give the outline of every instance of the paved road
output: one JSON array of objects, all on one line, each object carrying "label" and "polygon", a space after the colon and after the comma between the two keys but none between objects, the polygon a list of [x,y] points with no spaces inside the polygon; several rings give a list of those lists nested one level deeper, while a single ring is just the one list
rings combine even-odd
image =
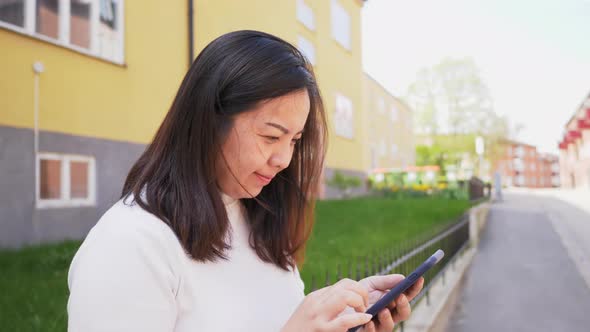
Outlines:
[{"label": "paved road", "polygon": [[503,202],[493,204],[487,225],[479,245],[479,250],[466,276],[466,282],[457,307],[448,326],[447,332],[547,331],[590,332],[590,281],[583,276],[590,274],[586,260],[590,257],[590,213],[551,197],[546,196],[519,194],[508,194]]}]

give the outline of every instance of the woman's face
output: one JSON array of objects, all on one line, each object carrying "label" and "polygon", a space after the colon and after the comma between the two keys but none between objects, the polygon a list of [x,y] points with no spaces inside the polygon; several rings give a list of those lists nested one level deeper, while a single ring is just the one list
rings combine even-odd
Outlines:
[{"label": "woman's face", "polygon": [[257,196],[265,185],[269,184],[278,173],[289,165],[297,142],[301,137],[310,109],[310,101],[306,89],[260,103],[251,111],[241,113],[234,117],[234,124],[222,146],[222,155],[217,164],[217,183],[222,192],[236,199],[243,198],[249,198]]}]

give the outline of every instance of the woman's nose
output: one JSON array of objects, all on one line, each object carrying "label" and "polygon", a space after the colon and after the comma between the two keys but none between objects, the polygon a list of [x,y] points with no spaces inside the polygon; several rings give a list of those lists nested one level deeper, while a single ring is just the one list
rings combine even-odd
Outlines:
[{"label": "woman's nose", "polygon": [[292,147],[289,145],[287,146],[282,146],[278,149],[274,151],[270,158],[269,162],[271,166],[276,168],[283,169],[287,168],[291,160],[293,151]]}]

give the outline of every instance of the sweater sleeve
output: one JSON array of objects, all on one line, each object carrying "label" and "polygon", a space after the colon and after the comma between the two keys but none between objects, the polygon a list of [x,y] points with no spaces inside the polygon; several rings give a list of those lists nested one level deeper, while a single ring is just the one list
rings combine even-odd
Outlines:
[{"label": "sweater sleeve", "polygon": [[71,264],[68,277],[68,284],[70,292],[67,308],[68,312],[68,332],[126,332],[130,331],[155,332],[170,332],[174,330],[177,313],[175,298],[180,282],[180,261],[178,252],[180,246],[174,235],[167,225],[147,213],[138,212],[124,205],[110,209],[91,231],[76,254]]}]

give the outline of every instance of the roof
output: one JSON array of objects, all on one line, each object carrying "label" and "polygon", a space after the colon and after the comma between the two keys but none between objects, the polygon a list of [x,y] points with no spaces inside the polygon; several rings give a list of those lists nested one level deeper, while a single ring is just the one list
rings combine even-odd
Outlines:
[{"label": "roof", "polygon": [[580,110],[584,109],[587,107],[589,107],[590,109],[590,105],[586,105],[588,104],[586,103],[590,101],[590,92],[584,99],[576,110],[570,118],[565,125],[565,127],[568,127],[572,121],[576,119],[577,117],[578,112],[580,112]]}]

